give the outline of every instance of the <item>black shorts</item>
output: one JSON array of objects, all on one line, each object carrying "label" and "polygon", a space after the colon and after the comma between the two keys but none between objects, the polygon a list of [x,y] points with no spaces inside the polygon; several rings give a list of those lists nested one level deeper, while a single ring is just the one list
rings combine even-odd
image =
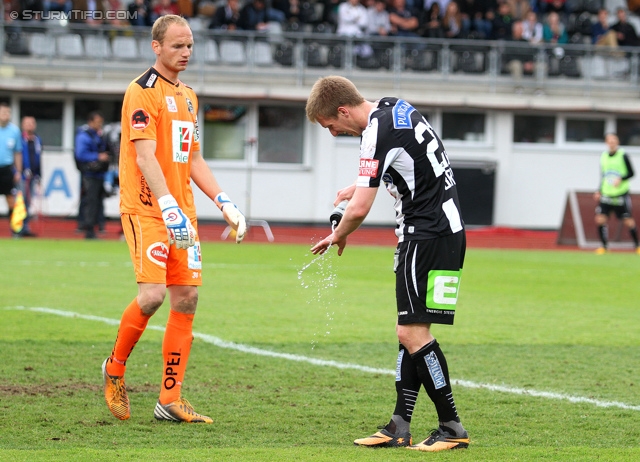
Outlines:
[{"label": "black shorts", "polygon": [[629,194],[625,194],[617,197],[610,197],[602,196],[598,205],[595,210],[596,214],[602,214],[608,216],[613,212],[618,219],[632,218],[631,210],[632,210],[631,198]]},{"label": "black shorts", "polygon": [[0,167],[0,195],[9,195],[13,194],[13,190],[15,187],[14,183],[14,179],[13,166],[12,165]]},{"label": "black shorts", "polygon": [[451,235],[427,240],[400,242],[396,250],[394,270],[396,274],[396,295],[399,325],[422,323],[453,324],[461,275],[466,249],[466,239],[465,230]]}]

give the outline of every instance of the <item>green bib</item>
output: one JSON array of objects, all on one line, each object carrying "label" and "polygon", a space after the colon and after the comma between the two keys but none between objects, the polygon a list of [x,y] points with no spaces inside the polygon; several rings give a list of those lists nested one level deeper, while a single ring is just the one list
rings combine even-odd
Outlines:
[{"label": "green bib", "polygon": [[601,194],[610,197],[614,197],[622,195],[626,193],[630,190],[630,185],[628,180],[622,180],[618,186],[614,185],[615,180],[626,176],[628,172],[624,159],[624,150],[619,148],[612,157],[608,151],[604,151],[601,156],[600,162],[602,175]]}]

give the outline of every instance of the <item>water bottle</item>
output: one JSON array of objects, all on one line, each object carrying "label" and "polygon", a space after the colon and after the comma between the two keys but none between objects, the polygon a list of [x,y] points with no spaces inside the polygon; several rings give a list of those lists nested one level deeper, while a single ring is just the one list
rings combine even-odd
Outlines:
[{"label": "water bottle", "polygon": [[338,225],[340,222],[343,216],[348,203],[348,200],[344,200],[337,205],[332,212],[330,216],[330,222],[334,227]]}]

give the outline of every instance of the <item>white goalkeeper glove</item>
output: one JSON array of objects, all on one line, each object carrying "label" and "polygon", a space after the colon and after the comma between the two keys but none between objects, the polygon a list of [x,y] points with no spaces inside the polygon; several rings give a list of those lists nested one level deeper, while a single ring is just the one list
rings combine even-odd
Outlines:
[{"label": "white goalkeeper glove", "polygon": [[189,219],[183,212],[178,205],[175,199],[172,195],[168,194],[159,198],[158,202],[162,211],[162,215],[168,234],[169,245],[175,244],[177,249],[187,249],[195,244],[196,233]]},{"label": "white goalkeeper glove", "polygon": [[215,201],[219,207],[223,214],[223,216],[226,221],[236,232],[236,243],[240,243],[244,239],[246,232],[246,221],[244,215],[239,210],[235,204],[231,202],[226,193],[222,192],[216,196]]}]

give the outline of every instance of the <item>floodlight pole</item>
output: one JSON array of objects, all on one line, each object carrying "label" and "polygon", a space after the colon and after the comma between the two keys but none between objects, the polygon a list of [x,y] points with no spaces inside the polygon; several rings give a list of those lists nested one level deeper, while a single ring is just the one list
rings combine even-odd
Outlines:
[{"label": "floodlight pole", "polygon": [[[266,220],[252,220],[251,217],[252,176],[253,168],[254,155],[257,144],[257,138],[250,138],[244,143],[251,148],[251,154],[247,168],[247,173],[246,196],[245,201],[246,205],[245,214],[247,229],[247,233],[251,226],[258,226],[262,227],[269,242],[274,242],[274,237],[271,228]],[[227,226],[221,235],[221,239],[224,240],[228,237],[232,229],[230,226]]]}]

